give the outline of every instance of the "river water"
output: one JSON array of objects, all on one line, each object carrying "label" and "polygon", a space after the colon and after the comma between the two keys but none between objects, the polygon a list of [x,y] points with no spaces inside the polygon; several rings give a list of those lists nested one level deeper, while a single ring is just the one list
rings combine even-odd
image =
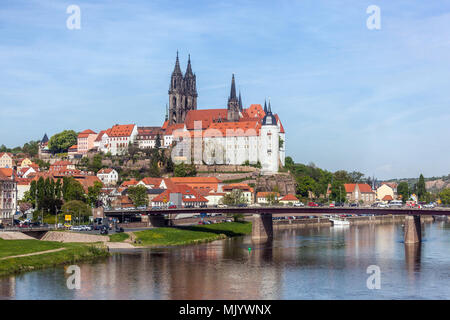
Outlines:
[{"label": "river water", "polygon": [[[200,245],[169,248],[128,251],[97,262],[79,264],[81,272],[81,288],[69,290],[66,284],[68,275],[63,267],[51,268],[10,277],[0,278],[0,299],[450,299],[450,223],[436,222],[422,225],[424,240],[420,246],[406,246],[403,242],[403,230],[401,224],[391,224],[280,229],[275,230],[273,241],[263,244],[252,244],[250,236],[233,238]],[[367,273],[367,268],[372,265],[378,266],[380,271],[380,289],[368,289],[367,280],[373,272]]]}]

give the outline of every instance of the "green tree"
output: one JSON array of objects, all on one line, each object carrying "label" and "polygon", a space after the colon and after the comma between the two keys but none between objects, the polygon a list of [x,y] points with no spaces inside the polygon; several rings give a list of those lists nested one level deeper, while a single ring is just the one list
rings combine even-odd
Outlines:
[{"label": "green tree", "polygon": [[285,166],[288,168],[294,166],[294,162],[292,158],[292,157],[289,156],[285,158]]},{"label": "green tree", "polygon": [[314,179],[309,176],[302,176],[297,179],[297,184],[296,193],[302,196],[303,197],[307,197],[309,196],[309,192],[314,192],[314,191],[316,187],[316,183]]},{"label": "green tree", "polygon": [[67,152],[69,148],[77,143],[77,136],[78,136],[76,132],[72,130],[65,130],[61,132],[54,135],[50,138],[48,146],[51,152],[54,153],[60,153]]},{"label": "green tree", "polygon": [[404,203],[408,200],[410,196],[410,192],[408,183],[406,182],[400,182],[397,187],[397,194],[402,196],[402,200]]},{"label": "green tree", "polygon": [[130,186],[128,189],[128,194],[133,203],[135,207],[146,206],[148,205],[148,201],[147,190],[146,186],[138,185],[136,186]]},{"label": "green tree", "polygon": [[222,200],[223,204],[229,205],[231,206],[235,205],[242,204],[246,203],[246,201],[243,193],[242,190],[236,189],[234,190],[233,190],[229,193],[225,194]]},{"label": "green tree", "polygon": [[83,221],[83,222],[87,220],[92,214],[92,210],[85,202],[77,200],[72,200],[67,202],[63,205],[61,209],[63,214],[66,215],[71,215],[72,217],[72,221],[74,221],[80,217],[80,222]]},{"label": "green tree", "polygon": [[425,199],[427,191],[426,192],[424,176],[421,173],[419,179],[419,180],[416,186],[416,190],[419,201],[424,201],[427,199]]},{"label": "green tree", "polygon": [[89,187],[88,188],[88,193],[87,197],[88,203],[91,207],[98,207],[99,205],[99,198],[101,190],[103,187],[102,183],[98,181],[95,181],[93,186]]},{"label": "green tree", "polygon": [[161,147],[161,137],[159,133],[158,133],[156,137],[155,148],[158,149]]},{"label": "green tree", "polygon": [[63,179],[62,192],[64,201],[68,202],[71,201],[75,200],[84,201],[86,200],[86,195],[83,187],[80,182],[79,182],[72,177],[64,177]]},{"label": "green tree", "polygon": [[446,205],[450,205],[450,188],[445,188],[447,189],[442,190],[439,195],[441,202]]},{"label": "green tree", "polygon": [[346,198],[346,193],[345,189],[344,184],[342,181],[338,180],[333,180],[333,182],[331,185],[331,189],[330,200],[338,202],[345,202]]},{"label": "green tree", "polygon": [[102,156],[101,154],[97,154],[92,158],[92,162],[89,169],[91,170],[89,171],[98,172],[103,167],[102,162]]}]

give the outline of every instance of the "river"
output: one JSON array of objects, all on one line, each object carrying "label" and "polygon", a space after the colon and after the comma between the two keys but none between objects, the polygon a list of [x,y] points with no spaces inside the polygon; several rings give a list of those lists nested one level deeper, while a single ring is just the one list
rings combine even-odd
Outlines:
[{"label": "river", "polygon": [[[66,284],[67,274],[64,267],[51,268],[8,277],[0,278],[0,299],[450,299],[450,223],[436,222],[423,225],[423,243],[419,246],[404,246],[402,224],[390,224],[281,229],[275,230],[273,241],[265,244],[252,244],[250,236],[239,237],[198,245],[180,247],[126,251],[103,260],[91,263],[80,263],[81,277],[81,289],[68,289]],[[367,273],[367,268],[372,265],[378,266],[380,271],[380,289],[368,289],[367,280],[372,273]]]}]

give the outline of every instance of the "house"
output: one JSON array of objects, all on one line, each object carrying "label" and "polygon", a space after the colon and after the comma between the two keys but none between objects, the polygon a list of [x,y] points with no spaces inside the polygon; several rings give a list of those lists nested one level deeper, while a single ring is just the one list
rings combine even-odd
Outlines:
[{"label": "house", "polygon": [[375,193],[369,185],[364,183],[354,184],[356,183],[353,183],[349,184],[344,184],[345,189],[346,193],[347,201],[356,203],[357,202],[361,202],[365,204],[369,204],[375,202],[376,198],[376,194]]},{"label": "house", "polygon": [[17,161],[17,167],[20,168],[26,168],[32,166],[34,163],[28,158],[23,158],[25,159],[20,159],[20,161]]},{"label": "house", "polygon": [[112,185],[116,185],[116,184],[118,181],[118,174],[116,170],[109,168],[105,168],[98,171],[97,176],[101,181],[104,184],[109,186]]},{"label": "house", "polygon": [[380,187],[377,188],[376,192],[376,196],[377,200],[380,200],[385,201],[382,199],[386,196],[390,196],[393,199],[397,199],[397,184],[395,183],[387,183],[383,182]]},{"label": "house", "polygon": [[79,154],[78,151],[78,145],[74,145],[70,147],[69,147],[68,151],[68,155],[71,159],[75,158],[75,156]]},{"label": "house", "polygon": [[122,125],[117,124],[112,127],[105,132],[101,138],[102,140],[100,144],[100,151],[107,153],[109,152],[113,155],[123,154],[127,152],[130,144],[135,142],[138,132],[136,124]]},{"label": "house", "polygon": [[295,195],[291,194],[287,194],[287,195],[283,197],[278,201],[281,203],[285,205],[293,205],[294,203],[298,203],[300,202],[298,198]]},{"label": "house", "polygon": [[75,170],[75,166],[72,162],[65,160],[59,160],[61,161],[57,161],[50,165],[49,170],[49,172],[55,172],[69,170]]},{"label": "house", "polygon": [[248,184],[240,183],[235,183],[233,184],[228,184],[223,186],[222,189],[225,194],[229,194],[233,192],[242,192],[243,197],[248,205],[253,203],[253,188],[251,188]]},{"label": "house", "polygon": [[32,179],[30,178],[18,178],[16,179],[17,183],[17,200],[23,200],[25,193],[26,192],[30,190],[30,187]]},{"label": "house", "polygon": [[153,199],[151,202],[152,207],[166,207],[173,203],[178,206],[187,207],[196,207],[207,206],[208,200],[192,188],[186,185],[173,185],[171,188],[167,189],[162,193]]},{"label": "house", "polygon": [[155,148],[157,143],[158,138],[160,148],[163,144],[163,140],[162,131],[161,127],[138,127],[138,133],[136,137],[136,140],[138,148],[142,149]]},{"label": "house", "polygon": [[211,189],[212,190],[216,192],[219,190],[219,185],[221,182],[218,178],[214,177],[174,177],[169,179],[173,184],[178,185],[187,185],[197,191],[201,191],[206,190],[208,193]]},{"label": "house", "polygon": [[137,185],[142,185],[146,187],[148,189],[157,189],[161,188],[162,189],[166,189],[166,187],[164,183],[163,182],[164,179],[162,178],[158,178],[146,177],[137,183]]},{"label": "house", "polygon": [[259,204],[268,204],[270,203],[269,199],[273,197],[273,200],[278,202],[280,195],[278,192],[257,192],[256,198],[256,202]]},{"label": "house", "polygon": [[3,152],[1,153],[0,154],[0,168],[12,168],[13,166],[13,156],[11,153]]},{"label": "house", "polygon": [[17,169],[17,175],[22,178],[26,178],[31,175],[37,172],[33,167],[22,167]]},{"label": "house", "polygon": [[12,220],[16,211],[17,205],[17,200],[16,196],[17,184],[12,174],[9,176],[4,174],[4,170],[0,170],[0,224],[7,224],[12,223]]},{"label": "house", "polygon": [[90,149],[94,148],[94,141],[95,141],[97,137],[97,133],[89,129],[88,129],[79,133],[77,139],[77,143],[78,153],[83,155],[87,153]]}]

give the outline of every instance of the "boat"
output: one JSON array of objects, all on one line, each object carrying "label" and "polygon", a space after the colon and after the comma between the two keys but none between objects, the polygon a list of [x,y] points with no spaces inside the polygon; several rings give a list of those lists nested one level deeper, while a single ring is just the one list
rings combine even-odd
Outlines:
[{"label": "boat", "polygon": [[335,218],[330,218],[329,220],[333,222],[333,225],[350,225],[350,222],[346,220],[343,220]]}]

